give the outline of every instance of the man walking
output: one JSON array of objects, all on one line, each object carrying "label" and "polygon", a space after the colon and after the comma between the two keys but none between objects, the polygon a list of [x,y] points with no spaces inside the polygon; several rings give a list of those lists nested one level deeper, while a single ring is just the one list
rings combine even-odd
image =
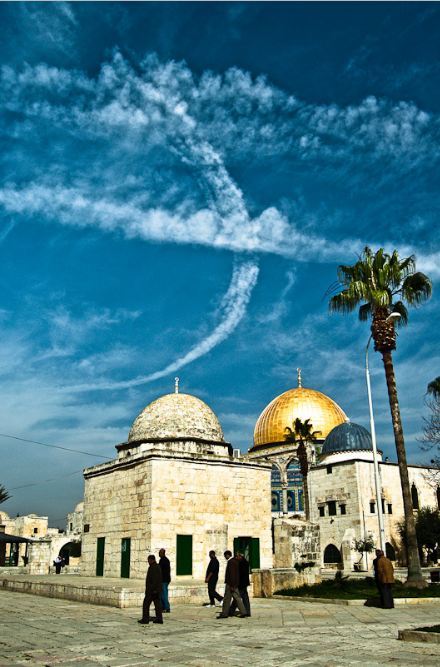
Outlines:
[{"label": "man walking", "polygon": [[159,566],[162,573],[162,596],[161,594],[162,609],[168,614],[171,612],[170,603],[168,599],[168,587],[171,581],[171,565],[169,559],[165,555],[165,549],[160,549],[159,554]]},{"label": "man walking", "polygon": [[[239,567],[239,580],[238,589],[246,611],[246,616],[250,617],[251,615],[249,595],[247,589],[250,584],[249,573],[249,563],[243,554],[237,551],[236,556]],[[237,605],[235,600],[233,600],[230,607],[229,614],[230,616],[234,615]]]},{"label": "man walking", "polygon": [[215,551],[211,550],[209,553],[210,561],[206,571],[205,582],[208,586],[208,592],[210,603],[205,606],[215,607],[215,599],[222,603],[223,598],[216,590],[216,586],[218,581],[219,569],[219,562],[216,556]]},{"label": "man walking", "polygon": [[154,603],[156,616],[152,622],[162,624],[163,622],[161,601],[162,585],[162,579],[161,570],[154,555],[148,555],[148,562],[149,566],[146,578],[145,596],[143,603],[143,613],[142,618],[137,623],[144,624],[148,624],[150,620],[149,611],[152,602]]},{"label": "man walking", "polygon": [[239,582],[239,564],[237,559],[232,557],[232,552],[228,550],[224,552],[224,556],[227,561],[227,565],[225,575],[225,594],[224,596],[222,610],[219,616],[216,617],[219,619],[224,618],[228,618],[232,597],[236,601],[240,614],[238,615],[242,618],[247,616],[243,602],[238,590]]},{"label": "man walking", "polygon": [[376,549],[376,557],[373,562],[376,583],[380,596],[381,604],[382,608],[387,609],[394,608],[394,604],[391,585],[394,583],[394,569],[390,560],[385,556],[383,551],[379,549]]}]

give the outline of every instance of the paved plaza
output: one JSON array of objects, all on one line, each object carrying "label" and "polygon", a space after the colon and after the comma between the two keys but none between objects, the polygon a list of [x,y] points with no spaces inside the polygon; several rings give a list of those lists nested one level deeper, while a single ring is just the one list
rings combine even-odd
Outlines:
[{"label": "paved plaza", "polygon": [[194,605],[176,605],[162,626],[151,624],[144,626],[136,624],[140,614],[136,609],[120,609],[85,604],[24,594],[0,591],[0,666],[31,665],[74,667],[153,665],[169,666],[186,665],[209,667],[225,664],[242,667],[249,665],[316,665],[334,667],[341,665],[440,665],[440,646],[397,641],[397,629],[415,627],[440,621],[440,606],[431,604],[401,606],[393,610],[280,600],[257,599],[252,601],[253,616],[249,619],[216,619],[216,610]]}]

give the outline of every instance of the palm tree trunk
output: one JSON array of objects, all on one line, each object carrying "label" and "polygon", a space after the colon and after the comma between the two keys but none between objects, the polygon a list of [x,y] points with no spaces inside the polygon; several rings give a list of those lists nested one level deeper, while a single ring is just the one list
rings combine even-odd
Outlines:
[{"label": "palm tree trunk", "polygon": [[309,485],[308,479],[308,475],[307,475],[303,477],[303,497],[305,517],[307,521],[311,521],[310,510]]},{"label": "palm tree trunk", "polygon": [[394,434],[402,491],[407,542],[408,570],[408,575],[407,584],[422,587],[427,585],[425,581],[421,570],[415,525],[409,480],[404,439],[399,406],[391,351],[386,352],[382,352],[382,356],[384,365]]}]

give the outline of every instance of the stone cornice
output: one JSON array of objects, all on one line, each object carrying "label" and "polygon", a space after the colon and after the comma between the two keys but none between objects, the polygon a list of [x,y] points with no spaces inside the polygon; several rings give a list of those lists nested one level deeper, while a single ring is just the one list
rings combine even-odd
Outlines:
[{"label": "stone cornice", "polygon": [[107,474],[116,470],[120,470],[132,468],[142,463],[153,460],[167,460],[171,462],[175,460],[190,462],[196,464],[203,465],[207,464],[221,466],[227,465],[234,466],[244,466],[248,468],[259,469],[264,468],[270,471],[271,467],[271,463],[253,461],[247,458],[222,457],[208,454],[203,456],[195,454],[180,453],[175,451],[167,452],[154,450],[139,453],[131,457],[120,459],[114,459],[108,462],[89,468],[83,470],[84,479]]}]

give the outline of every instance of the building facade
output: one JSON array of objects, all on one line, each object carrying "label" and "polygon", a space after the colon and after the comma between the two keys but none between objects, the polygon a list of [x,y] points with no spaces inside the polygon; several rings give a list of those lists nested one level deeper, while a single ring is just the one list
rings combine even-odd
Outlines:
[{"label": "building facade", "polygon": [[[298,387],[288,390],[271,401],[258,418],[255,428],[253,444],[249,451],[250,460],[265,461],[272,465],[272,483],[271,506],[274,522],[274,562],[276,566],[288,567],[311,559],[323,567],[342,567],[349,570],[369,568],[374,555],[364,556],[355,549],[355,542],[371,538],[379,546],[378,518],[375,494],[374,469],[371,436],[363,426],[351,423],[342,408],[322,392],[302,387],[301,374],[298,370]],[[387,555],[403,564],[406,558],[398,527],[404,516],[399,470],[398,465],[383,459],[379,451],[379,465],[382,493],[381,503],[383,511]],[[409,466],[414,512],[423,507],[440,508],[440,489],[433,487],[429,467]],[[301,473],[297,446],[285,437],[298,417],[302,422],[309,420],[317,436],[315,442],[307,447],[308,472],[305,479]]]},{"label": "building facade", "polygon": [[84,520],[81,570],[84,575],[116,577],[144,577],[146,569],[146,559],[149,553],[158,553],[159,548],[165,548],[172,565],[172,577],[190,577],[203,580],[210,549],[220,552],[240,547],[248,556],[253,567],[272,567],[272,557],[270,464],[233,457],[232,446],[224,441],[223,432],[216,416],[204,402],[191,395],[179,393],[177,387],[175,392],[161,397],[147,406],[134,421],[127,442],[117,446],[118,458],[85,470]]},{"label": "building facade", "polygon": [[[321,547],[321,566],[343,564],[344,569],[368,569],[375,554],[362,555],[353,549],[354,541],[371,537],[377,546],[380,542],[371,435],[362,427],[351,422],[334,429],[325,442],[320,460],[310,471],[311,489],[311,521],[319,524]],[[381,503],[384,525],[386,548],[388,558],[404,563],[406,558],[399,531],[399,523],[403,520],[404,512],[398,464],[382,460],[382,453],[378,451],[380,483],[382,491]],[[439,509],[440,493],[432,485],[428,467],[408,466],[414,512],[423,507]]]}]

